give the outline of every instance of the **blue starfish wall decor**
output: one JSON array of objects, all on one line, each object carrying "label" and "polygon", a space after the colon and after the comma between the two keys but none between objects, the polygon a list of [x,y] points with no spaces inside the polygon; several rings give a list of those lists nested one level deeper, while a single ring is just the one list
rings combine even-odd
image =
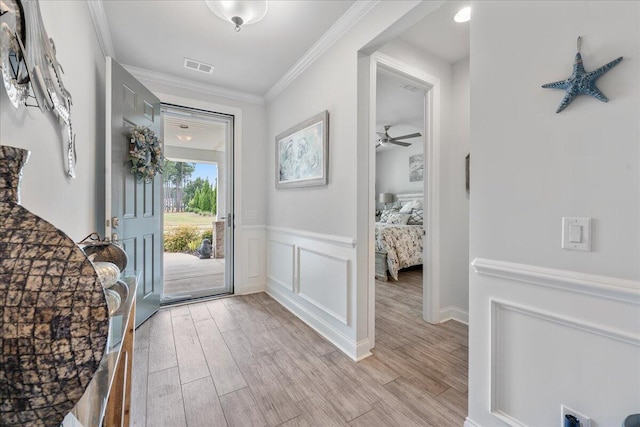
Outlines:
[{"label": "blue starfish wall decor", "polygon": [[608,98],[596,87],[596,82],[598,78],[622,61],[624,57],[620,57],[610,62],[591,72],[586,72],[584,68],[580,52],[581,42],[581,37],[578,37],[577,43],[578,47],[573,66],[573,71],[568,79],[542,85],[542,88],[549,88],[562,89],[566,90],[566,94],[555,113],[563,111],[573,100],[577,96],[583,94],[591,96],[604,102],[608,102]]}]

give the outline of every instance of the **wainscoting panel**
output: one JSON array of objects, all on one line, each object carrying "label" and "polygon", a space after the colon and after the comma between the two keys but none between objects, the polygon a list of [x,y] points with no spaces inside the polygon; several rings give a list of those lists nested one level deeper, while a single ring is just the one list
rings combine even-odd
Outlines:
[{"label": "wainscoting panel", "polygon": [[[537,411],[526,399],[518,399],[529,390],[546,390],[546,393],[561,399],[574,393],[576,388],[587,386],[591,389],[591,397],[599,396],[600,401],[619,392],[619,387],[632,379],[640,389],[640,337],[589,322],[502,301],[492,300],[492,413],[512,425],[528,425],[518,420],[531,420],[538,416]],[[600,368],[605,357],[609,365],[628,368],[615,370],[604,377]],[[550,426],[557,417],[551,413],[548,417]],[[591,413],[593,407],[581,409],[582,413]],[[577,410],[575,405],[562,402]],[[544,367],[543,373],[539,367]]]},{"label": "wainscoting panel", "polygon": [[357,342],[354,316],[356,300],[354,264],[356,256],[355,240],[339,236],[334,236],[298,230],[273,227],[267,227],[267,292],[275,299],[343,351],[347,355],[355,360],[361,359],[369,354],[368,342]]},{"label": "wainscoting panel", "polygon": [[291,292],[295,292],[294,285],[294,260],[295,246],[292,244],[269,240],[268,243],[268,251],[267,264],[268,266],[267,277],[270,283],[274,283]]},{"label": "wainscoting panel", "polygon": [[308,249],[298,247],[298,266],[299,276],[298,295],[335,318],[342,323],[348,324],[348,316],[349,260],[336,257]]},{"label": "wainscoting panel", "polygon": [[247,239],[248,245],[247,244],[248,258],[249,261],[248,266],[248,279],[259,277],[261,270],[260,260],[261,256],[261,238],[251,238]]},{"label": "wainscoting panel", "polygon": [[597,426],[620,426],[625,416],[637,412],[640,397],[640,283],[632,281],[494,260],[476,259],[472,264],[476,274],[472,276],[470,291],[470,319],[474,331],[470,337],[470,397],[468,425],[495,426],[543,426],[561,425],[559,407],[563,404],[589,416]]},{"label": "wainscoting panel", "polygon": [[264,225],[256,226],[243,226],[240,233],[236,232],[236,239],[239,244],[236,251],[236,258],[241,257],[240,261],[240,271],[239,280],[236,280],[234,294],[245,294],[264,291],[265,289],[267,269],[266,264],[266,230]]}]

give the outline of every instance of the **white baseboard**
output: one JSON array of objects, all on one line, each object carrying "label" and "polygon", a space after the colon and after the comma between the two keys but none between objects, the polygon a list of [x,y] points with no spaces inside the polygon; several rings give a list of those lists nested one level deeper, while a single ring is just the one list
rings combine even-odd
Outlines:
[{"label": "white baseboard", "polygon": [[473,421],[469,418],[467,417],[465,421],[463,426],[466,427],[481,427],[481,426]]},{"label": "white baseboard", "polygon": [[372,356],[371,349],[372,348],[370,342],[369,338],[367,338],[357,343],[356,348],[356,354],[358,355],[355,361],[360,361],[370,356]]},{"label": "white baseboard", "polygon": [[367,357],[370,355],[368,341],[364,342],[356,343],[344,335],[327,322],[310,311],[291,298],[288,293],[282,290],[279,286],[268,283],[266,287],[266,293],[288,310],[312,328],[318,333],[329,341],[354,361],[358,361]]},{"label": "white baseboard", "polygon": [[440,310],[440,323],[450,320],[454,320],[467,325],[469,324],[469,311],[453,306],[449,306]]},{"label": "white baseboard", "polygon": [[254,293],[263,292],[266,290],[266,286],[263,284],[252,284],[250,285],[244,285],[236,286],[234,292],[235,295],[245,295]]}]

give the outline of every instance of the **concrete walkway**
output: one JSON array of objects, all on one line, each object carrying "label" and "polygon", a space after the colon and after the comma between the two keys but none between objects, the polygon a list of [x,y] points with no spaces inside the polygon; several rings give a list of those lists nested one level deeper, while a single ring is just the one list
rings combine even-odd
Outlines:
[{"label": "concrete walkway", "polygon": [[164,252],[164,287],[163,291],[164,297],[171,296],[180,296],[184,297],[190,295],[198,296],[197,294],[217,289],[224,288],[224,281],[225,259],[201,259],[192,255],[181,253],[172,253]]}]

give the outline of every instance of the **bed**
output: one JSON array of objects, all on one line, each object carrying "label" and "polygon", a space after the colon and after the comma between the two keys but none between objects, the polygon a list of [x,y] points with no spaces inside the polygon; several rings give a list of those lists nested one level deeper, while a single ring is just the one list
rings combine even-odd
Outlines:
[{"label": "bed", "polygon": [[397,281],[399,269],[423,264],[423,255],[424,233],[422,203],[422,193],[397,194],[399,208],[411,202],[414,207],[416,202],[421,207],[412,209],[409,224],[400,223],[396,224],[387,222],[388,218],[383,215],[380,222],[376,222],[375,226],[376,278],[380,280],[387,280],[387,272]]}]

